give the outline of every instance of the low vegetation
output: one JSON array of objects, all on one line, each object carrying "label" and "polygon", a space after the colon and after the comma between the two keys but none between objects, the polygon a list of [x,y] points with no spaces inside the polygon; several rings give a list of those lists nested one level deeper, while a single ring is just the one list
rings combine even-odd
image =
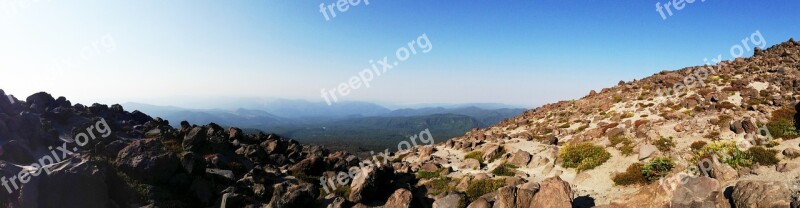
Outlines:
[{"label": "low vegetation", "polygon": [[795,118],[794,118],[797,113],[793,108],[787,107],[776,110],[771,113],[771,117],[769,121],[766,125],[771,135],[776,138],[792,139],[800,136],[796,127]]},{"label": "low vegetation", "polygon": [[674,165],[673,161],[669,158],[665,157],[657,157],[647,164],[642,167],[641,172],[645,180],[649,181],[653,181],[657,180],[662,177],[666,176],[672,169]]},{"label": "low vegetation", "polygon": [[752,163],[754,164],[765,165],[774,165],[778,164],[779,160],[776,156],[778,152],[777,150],[771,149],[767,149],[759,146],[755,146],[748,149],[745,153],[752,159]]},{"label": "low vegetation", "polygon": [[721,162],[728,164],[735,168],[745,167],[749,167],[751,165],[751,161],[747,155],[737,147],[737,143],[734,141],[726,140],[724,141],[717,141],[709,143],[699,150],[694,151],[694,155],[692,160],[695,164],[703,159],[716,157]]},{"label": "low vegetation", "polygon": [[[633,152],[634,146],[632,141],[626,137],[621,135],[617,136],[616,136],[609,139],[610,145],[612,147],[616,148],[620,151],[622,155],[627,156],[632,154]],[[620,144],[623,144],[618,148],[616,147]]]},{"label": "low vegetation", "polygon": [[690,148],[694,151],[698,151],[700,150],[708,144],[704,141],[694,141],[690,146]]},{"label": "low vegetation", "polygon": [[622,185],[622,186],[638,184],[644,184],[646,181],[642,172],[643,164],[639,163],[634,163],[627,168],[625,172],[614,175],[612,179],[616,185]]},{"label": "low vegetation", "polygon": [[753,165],[777,165],[780,161],[776,156],[778,152],[777,150],[765,148],[760,146],[751,147],[745,151],[740,150],[736,142],[734,141],[717,141],[708,144],[698,150],[694,150],[693,162],[695,163],[704,159],[716,157],[719,161],[728,164],[735,168],[750,167]]},{"label": "low vegetation", "polygon": [[[349,198],[349,197],[351,190],[350,186],[338,186],[333,192],[336,196],[345,198],[345,199]],[[324,192],[319,192],[322,193]]]},{"label": "low vegetation", "polygon": [[661,137],[660,139],[655,142],[655,145],[660,151],[665,152],[671,151],[671,149],[675,146],[675,142],[673,141],[672,137],[667,138]]},{"label": "low vegetation", "polygon": [[436,178],[424,184],[427,189],[427,193],[433,195],[438,195],[449,191],[453,191],[453,187],[449,185],[451,184],[450,183],[454,181],[452,178],[448,177],[444,177],[440,178]]},{"label": "low vegetation", "polygon": [[720,139],[720,132],[716,131],[712,132],[710,132],[705,135],[704,134],[704,138],[711,139],[709,140],[716,141]]},{"label": "low vegetation", "polygon": [[465,156],[464,154],[464,159],[466,159],[470,158],[475,159],[482,163],[484,162],[482,157],[483,155],[484,154],[480,151],[473,151],[469,153],[468,152]]},{"label": "low vegetation", "polygon": [[625,172],[615,174],[612,178],[612,181],[617,185],[623,186],[641,184],[647,184],[651,182],[656,181],[665,176],[674,168],[674,163],[669,157],[656,157],[647,164],[637,163],[632,164],[627,168]]},{"label": "low vegetation", "polygon": [[441,169],[438,169],[438,170],[431,172],[425,171],[421,171],[421,170],[416,173],[416,177],[419,179],[430,179],[438,177],[440,175]]},{"label": "low vegetation", "polygon": [[610,154],[603,147],[594,145],[589,142],[584,142],[582,143],[565,145],[559,152],[559,157],[563,158],[563,162],[562,166],[568,168],[576,168],[578,172],[592,169],[606,162],[610,158]]},{"label": "low vegetation", "polygon": [[486,194],[493,192],[502,187],[505,186],[505,181],[502,179],[493,180],[491,179],[482,179],[480,180],[476,180],[469,184],[466,193],[467,197],[469,201],[473,201]]},{"label": "low vegetation", "polygon": [[514,176],[515,174],[515,169],[517,168],[515,165],[511,164],[503,163],[491,171],[491,173],[497,176]]}]

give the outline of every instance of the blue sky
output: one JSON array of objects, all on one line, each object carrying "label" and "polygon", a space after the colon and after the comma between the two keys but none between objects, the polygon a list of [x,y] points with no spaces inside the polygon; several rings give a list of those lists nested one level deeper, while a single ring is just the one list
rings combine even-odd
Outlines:
[{"label": "blue sky", "polygon": [[41,90],[65,96],[75,101],[112,103],[134,101],[169,105],[188,99],[206,98],[273,97],[324,101],[319,90],[334,88],[370,65],[368,61],[394,55],[395,50],[424,33],[430,38],[431,52],[417,54],[390,71],[372,80],[370,88],[355,89],[341,100],[392,103],[448,103],[491,102],[521,105],[531,107],[555,101],[580,98],[592,90],[612,86],[620,80],[638,79],[662,71],[703,64],[703,59],[721,55],[730,59],[729,49],[758,29],[770,46],[800,34],[800,2],[787,0],[769,1],[747,1],[697,0],[663,20],[656,10],[656,1],[479,1],[370,0],[368,5],[360,4],[326,22],[318,6],[336,1],[102,1],[0,0],[0,88],[22,97]]}]

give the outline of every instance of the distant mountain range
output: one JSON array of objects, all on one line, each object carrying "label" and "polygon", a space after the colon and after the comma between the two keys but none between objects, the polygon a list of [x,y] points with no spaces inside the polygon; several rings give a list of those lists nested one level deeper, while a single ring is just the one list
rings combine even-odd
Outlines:
[{"label": "distant mountain range", "polygon": [[139,103],[124,103],[123,106],[128,110],[138,110],[147,114],[169,120],[171,125],[177,126],[180,121],[186,120],[193,124],[207,124],[212,122],[225,126],[236,126],[251,131],[273,132],[308,143],[324,144],[333,149],[343,149],[357,152],[355,148],[375,150],[381,150],[402,139],[406,139],[406,135],[429,128],[434,135],[442,141],[460,135],[473,128],[487,127],[524,112],[525,108],[502,108],[511,106],[500,104],[468,104],[433,106],[423,104],[418,106],[429,106],[418,108],[404,108],[393,110],[374,103],[362,102],[343,102],[329,106],[324,103],[317,103],[300,100],[273,100],[262,104],[247,103],[242,105],[250,108],[220,109],[191,109],[172,106],[161,106]]}]

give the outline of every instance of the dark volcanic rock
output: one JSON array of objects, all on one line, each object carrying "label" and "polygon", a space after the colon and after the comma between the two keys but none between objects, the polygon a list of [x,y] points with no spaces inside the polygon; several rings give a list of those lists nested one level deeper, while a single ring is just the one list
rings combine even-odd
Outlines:
[{"label": "dark volcanic rock", "polygon": [[179,161],[173,153],[167,151],[162,143],[155,139],[143,139],[141,140],[135,140],[120,152],[115,162],[118,168],[131,176],[142,180],[148,183],[158,183],[168,181],[176,171],[181,163]]},{"label": "dark volcanic rock", "polygon": [[48,167],[52,171],[48,174],[41,169],[38,176],[32,176],[31,181],[23,185],[20,191],[20,207],[73,207],[78,208],[107,207],[109,200],[109,195],[104,173],[97,163],[90,161],[88,157],[81,158],[73,157],[59,163]]}]

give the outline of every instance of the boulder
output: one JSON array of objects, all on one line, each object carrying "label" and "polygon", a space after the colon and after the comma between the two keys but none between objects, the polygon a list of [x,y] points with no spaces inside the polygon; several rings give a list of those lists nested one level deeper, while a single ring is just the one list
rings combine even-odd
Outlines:
[{"label": "boulder", "polygon": [[288,181],[284,181],[273,186],[274,192],[269,204],[265,207],[271,208],[294,207],[313,207],[317,198],[319,195],[319,189],[315,188],[313,184],[308,183],[298,184],[293,184]]},{"label": "boulder", "polygon": [[490,178],[488,174],[486,173],[477,173],[479,174],[475,174],[473,180],[481,180],[488,179]]},{"label": "boulder", "polygon": [[533,198],[538,190],[533,190],[529,189],[519,188],[520,189],[517,189],[516,203],[515,201],[516,207],[531,207],[531,205]]},{"label": "boulder", "polygon": [[468,158],[461,162],[460,166],[459,164],[459,169],[474,170],[480,169],[481,167],[481,163],[476,159],[472,158]]},{"label": "boulder", "polygon": [[547,165],[550,161],[551,160],[546,157],[545,157],[537,155],[538,156],[534,156],[531,161],[528,165],[528,167],[533,168],[541,167],[542,166]]},{"label": "boulder", "polygon": [[746,118],[741,121],[741,123],[742,127],[745,133],[755,133],[758,129],[758,127],[752,122],[750,118]]},{"label": "boulder", "polygon": [[610,138],[621,135],[624,133],[624,129],[619,127],[615,128],[612,128],[606,131],[605,136],[606,134],[606,137]]},{"label": "boulder", "polygon": [[353,180],[351,184],[349,197],[349,201],[356,203],[371,199],[378,194],[380,190],[385,188],[391,181],[389,177],[394,172],[390,167],[382,166],[378,167],[374,166],[366,166],[360,169],[361,171]]},{"label": "boulder", "polygon": [[188,174],[195,175],[203,174],[205,173],[206,165],[205,160],[198,156],[192,152],[186,152],[181,155],[180,160],[181,165]]},{"label": "boulder", "polygon": [[337,197],[333,199],[333,201],[329,204],[328,204],[326,208],[345,208],[346,201],[344,198],[340,197]]},{"label": "boulder", "polygon": [[792,193],[785,183],[774,181],[770,182],[766,181],[738,181],[734,187],[731,197],[735,207],[789,207],[792,200]]},{"label": "boulder", "polygon": [[483,198],[479,198],[471,203],[466,207],[469,208],[492,208],[492,206],[487,200]]},{"label": "boulder", "polygon": [[165,146],[158,139],[142,139],[132,141],[129,145],[120,151],[115,161],[115,165],[122,171],[135,178],[143,180],[147,183],[164,182],[168,181],[175,173],[181,163],[173,153],[166,150]]},{"label": "boulder", "polygon": [[384,206],[386,208],[409,208],[411,204],[412,198],[412,194],[409,190],[401,188],[399,189],[398,189],[391,195],[387,201]]},{"label": "boulder", "polygon": [[573,192],[569,183],[563,181],[559,176],[548,178],[539,183],[540,187],[539,192],[535,194],[531,202],[530,207],[571,207],[573,196]]},{"label": "boulder", "polygon": [[711,176],[716,179],[720,181],[725,182],[734,180],[738,177],[738,173],[734,168],[727,164],[716,161],[712,163],[712,165]]},{"label": "boulder", "polygon": [[800,167],[800,163],[794,162],[781,162],[776,166],[776,170],[779,172],[783,173],[792,171]]},{"label": "boulder", "polygon": [[676,125],[673,128],[674,131],[679,132],[683,132],[685,129],[684,125],[680,123]]},{"label": "boulder", "polygon": [[458,184],[455,186],[456,191],[462,192],[466,192],[468,189],[468,187],[472,180],[471,181],[471,177],[467,176],[465,176],[460,179]]},{"label": "boulder", "polygon": [[205,130],[201,127],[194,127],[185,135],[182,144],[184,151],[190,151],[198,153],[204,152],[204,147],[206,143],[206,137]]},{"label": "boulder", "polygon": [[740,134],[745,133],[745,130],[742,125],[742,121],[735,121],[730,124],[730,130],[737,134]]},{"label": "boulder", "polygon": [[436,152],[436,148],[433,146],[423,146],[419,148],[418,152],[418,156],[421,158],[426,158],[430,156],[435,152]]},{"label": "boulder", "polygon": [[520,189],[530,190],[534,192],[538,192],[539,188],[540,188],[539,183],[533,182],[528,182],[519,186]]},{"label": "boulder", "polygon": [[38,92],[26,98],[26,104],[27,104],[30,111],[39,114],[43,113],[48,108],[53,108],[57,107],[56,104],[55,99],[49,94],[45,92]]},{"label": "boulder", "polygon": [[673,207],[685,207],[712,208],[716,207],[717,201],[719,198],[720,190],[720,183],[715,179],[702,176],[700,177],[688,177],[684,179],[687,183],[678,183],[679,185],[674,189],[670,203],[671,203]]},{"label": "boulder", "polygon": [[482,151],[483,153],[482,157],[483,161],[487,162],[487,163],[492,161],[494,158],[498,157],[501,152],[502,152],[502,148],[500,146],[496,145],[488,145],[484,147]]},{"label": "boulder", "polygon": [[463,208],[466,203],[464,194],[450,194],[442,198],[435,200],[432,206],[434,208]]},{"label": "boulder", "polygon": [[517,151],[517,152],[513,154],[508,163],[512,164],[518,167],[523,167],[527,165],[531,158],[531,156],[528,152],[520,150]]},{"label": "boulder", "polygon": [[800,157],[800,149],[795,148],[791,147],[789,148],[787,148],[782,151],[782,154],[787,157],[793,158],[798,157]]},{"label": "boulder", "polygon": [[420,171],[430,172],[434,172],[438,171],[441,167],[437,164],[432,162],[426,162],[425,164],[424,162],[420,168]]},{"label": "boulder", "polygon": [[90,160],[89,157],[79,157],[76,155],[61,162],[48,166],[51,171],[50,175],[41,170],[38,176],[31,176],[29,182],[21,185],[23,186],[18,190],[20,202],[19,207],[42,207],[97,208],[106,207],[110,201],[109,192],[109,187],[106,181],[106,173],[100,168],[98,163]]},{"label": "boulder", "polygon": [[551,145],[557,145],[559,141],[560,140],[556,137],[551,135],[552,136],[546,136],[548,137],[544,140],[543,141],[544,144]]},{"label": "boulder", "polygon": [[310,157],[306,158],[292,166],[288,169],[294,173],[302,173],[306,175],[321,175],[325,170],[327,165],[324,162],[323,158],[316,156],[314,157]]},{"label": "boulder", "polygon": [[496,200],[494,203],[493,208],[514,208],[518,206],[516,204],[517,188],[513,186],[506,186],[501,188],[496,191]]},{"label": "boulder", "polygon": [[656,152],[658,152],[658,148],[656,146],[649,144],[645,144],[647,145],[641,145],[639,149],[638,160],[642,161],[643,160],[655,155]]}]

